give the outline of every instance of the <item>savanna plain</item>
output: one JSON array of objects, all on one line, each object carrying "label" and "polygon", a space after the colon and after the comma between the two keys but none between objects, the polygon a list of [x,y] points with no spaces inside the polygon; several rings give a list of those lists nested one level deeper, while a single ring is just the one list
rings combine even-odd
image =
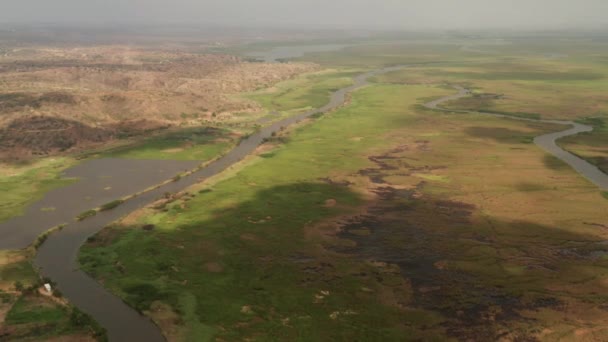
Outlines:
[{"label": "savanna plain", "polygon": [[[316,114],[272,134],[249,155],[221,173],[164,196],[106,226],[88,239],[77,256],[81,269],[138,312],[151,318],[168,341],[470,340],[599,341],[608,339],[608,189],[600,189],[564,162],[534,145],[534,137],[567,129],[567,125],[534,120],[539,119],[574,121],[592,126],[595,130],[558,140],[558,145],[608,173],[608,40],[542,36],[407,38],[389,38],[341,41],[346,47],[269,63],[247,57],[252,51],[320,43],[304,41],[228,44],[224,47],[74,46],[0,47],[0,222],[15,218],[50,191],[79,182],[61,176],[66,168],[96,159],[120,159],[212,162],[261,129],[277,121],[326,105],[332,93],[353,84],[356,75],[390,66],[404,67],[372,77],[367,85],[350,93],[347,102],[337,110]],[[61,295],[61,285],[40,277],[32,260],[45,235],[26,249],[0,252],[0,340],[106,340],[104,328]],[[440,104],[442,110],[426,108],[425,103],[457,93],[456,85],[471,90],[468,96]],[[91,215],[122,205],[122,198],[98,207],[91,205]],[[45,282],[58,286],[52,295],[43,288]],[[180,174],[166,177],[179,183]]]}]

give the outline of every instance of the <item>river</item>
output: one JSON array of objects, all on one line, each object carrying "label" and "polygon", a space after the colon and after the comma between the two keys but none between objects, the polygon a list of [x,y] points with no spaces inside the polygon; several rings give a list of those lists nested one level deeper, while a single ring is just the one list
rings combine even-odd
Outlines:
[{"label": "river", "polygon": [[[560,138],[593,131],[593,127],[588,125],[580,124],[572,121],[550,120],[523,118],[501,114],[497,114],[480,111],[479,114],[488,115],[517,120],[524,121],[557,124],[571,127],[566,130],[547,134],[535,137],[534,142],[539,147],[568,164],[581,175],[594,184],[603,190],[608,190],[608,175],[600,170],[599,168],[583,159],[561,148],[557,143]],[[439,106],[440,104],[465,97],[470,95],[470,91],[460,86],[453,86],[458,92],[458,93],[435,100],[425,104],[426,108],[448,112],[467,113],[468,111],[446,109]]]}]

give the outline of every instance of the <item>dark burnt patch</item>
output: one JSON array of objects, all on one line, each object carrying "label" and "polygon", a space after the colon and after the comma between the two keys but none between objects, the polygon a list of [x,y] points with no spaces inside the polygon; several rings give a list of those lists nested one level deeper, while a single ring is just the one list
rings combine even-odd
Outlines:
[{"label": "dark burnt patch", "polygon": [[31,108],[36,109],[40,108],[45,104],[75,104],[77,101],[75,96],[68,93],[62,92],[34,93],[16,92],[14,93],[8,93],[0,94],[0,112],[11,112]]},{"label": "dark burnt patch", "polygon": [[432,150],[430,141],[426,140],[419,140],[415,142],[416,144],[416,148],[417,150],[427,152]]},{"label": "dark burnt patch", "polygon": [[404,159],[397,156],[391,155],[405,151],[409,148],[405,144],[383,155],[375,156],[370,156],[368,159],[374,163],[376,167],[364,169],[359,171],[358,174],[369,178],[372,183],[379,184],[385,184],[384,178],[387,176],[386,172],[399,170],[403,168],[409,168],[410,166]]},{"label": "dark burnt patch", "polygon": [[426,173],[438,170],[448,169],[447,168],[446,166],[434,166],[424,165],[426,166],[414,167],[409,168],[410,172],[410,174],[413,173]]},{"label": "dark burnt patch", "polygon": [[598,223],[590,222],[583,222],[583,224],[590,226],[596,227],[604,229],[608,229],[608,225]]},{"label": "dark burnt patch", "polygon": [[142,230],[147,231],[152,231],[156,229],[156,226],[153,224],[146,224],[142,226]]},{"label": "dark burnt patch", "polygon": [[401,199],[408,200],[412,199],[415,192],[415,190],[411,189],[397,189],[393,187],[389,186],[384,186],[376,188],[372,191],[382,200],[388,201],[397,199]]},{"label": "dark burnt patch", "polygon": [[[398,277],[411,284],[414,294],[410,303],[401,303],[407,306],[412,306],[441,313],[446,318],[442,325],[449,335],[461,340],[493,340],[504,338],[526,341],[534,338],[526,332],[516,332],[505,335],[504,330],[496,327],[506,325],[513,321],[522,322],[531,320],[520,315],[521,310],[532,310],[549,307],[559,309],[561,304],[560,299],[544,296],[526,298],[516,295],[497,285],[487,285],[478,276],[450,267],[448,260],[458,260],[461,252],[454,244],[454,239],[464,237],[460,234],[472,224],[471,218],[477,207],[471,204],[447,199],[435,198],[420,193],[428,182],[424,181],[409,189],[400,189],[386,181],[385,177],[394,174],[408,175],[413,173],[428,172],[445,166],[426,166],[414,168],[404,162],[405,157],[387,155],[370,158],[377,167],[361,170],[359,174],[367,176],[374,183],[380,185],[371,189],[377,195],[374,203],[367,208],[367,213],[343,219],[339,223],[338,237],[351,242],[328,248],[341,254],[350,255],[362,260],[398,266]],[[371,279],[385,286],[391,286],[385,273],[380,270],[361,273],[356,276]],[[481,245],[494,244],[494,239],[483,233],[468,234],[472,243]],[[429,148],[425,142],[418,142],[417,147]],[[432,217],[430,225],[426,227],[427,217]],[[401,146],[398,151],[403,151],[409,147]]]},{"label": "dark burnt patch", "polygon": [[89,126],[78,121],[48,116],[34,115],[19,118],[12,121],[5,127],[0,129],[0,158],[5,161],[11,161],[15,159],[24,159],[34,155],[50,155],[68,151],[73,151],[81,147],[92,147],[116,139],[143,135],[168,128],[166,124],[144,119],[128,121],[102,126]]},{"label": "dark burnt patch", "polygon": [[334,265],[328,262],[319,261],[315,260],[314,262],[308,262],[300,267],[300,273],[301,277],[299,280],[299,286],[308,286],[313,284],[317,285],[321,283],[330,284],[342,278],[339,274],[335,269]]},{"label": "dark burnt patch", "polygon": [[474,205],[469,204],[460,202],[445,200],[439,200],[434,203],[435,204],[436,212],[440,215],[442,215],[454,223],[469,223],[469,219],[476,208]]},{"label": "dark burnt patch", "polygon": [[398,158],[389,155],[385,155],[383,156],[372,156],[368,158],[370,161],[374,162],[377,166],[375,169],[379,171],[383,171],[394,170],[399,169],[395,166],[391,165],[385,161],[388,160],[393,160]]},{"label": "dark burnt patch", "polygon": [[334,180],[328,177],[324,178],[319,178],[319,180],[327,184],[337,186],[347,187],[353,185],[353,183],[349,181],[345,180]]},{"label": "dark burnt patch", "polygon": [[384,179],[385,175],[381,174],[377,170],[373,169],[367,169],[363,170],[360,170],[358,173],[363,176],[368,177],[372,183],[377,184],[383,184],[385,183]]},{"label": "dark burnt patch", "polygon": [[116,228],[112,227],[107,227],[98,233],[86,239],[85,247],[95,248],[109,246],[120,237],[123,233],[122,231]]},{"label": "dark burnt patch", "polygon": [[0,142],[3,149],[20,148],[31,151],[35,154],[47,154],[53,151],[64,151],[73,147],[79,143],[86,142],[101,142],[109,140],[114,136],[114,132],[107,129],[88,126],[76,121],[42,116],[31,116],[17,119],[8,124],[8,126],[0,131]]}]

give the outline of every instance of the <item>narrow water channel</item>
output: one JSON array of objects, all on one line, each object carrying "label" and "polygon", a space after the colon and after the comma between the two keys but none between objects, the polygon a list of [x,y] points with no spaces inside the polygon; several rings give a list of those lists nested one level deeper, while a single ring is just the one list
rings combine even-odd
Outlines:
[{"label": "narrow water channel", "polygon": [[[587,132],[592,132],[594,127],[577,123],[572,121],[532,119],[479,111],[478,113],[484,115],[488,115],[523,121],[557,124],[571,127],[568,129],[535,137],[534,142],[539,147],[568,164],[581,175],[594,184],[603,190],[608,190],[608,174],[602,172],[599,168],[583,159],[563,149],[557,144],[557,140],[565,137]],[[448,112],[467,113],[471,111],[454,110],[442,108],[440,105],[446,102],[470,96],[470,91],[460,86],[453,86],[459,93],[447,96],[430,102],[424,105],[426,108]]]}]

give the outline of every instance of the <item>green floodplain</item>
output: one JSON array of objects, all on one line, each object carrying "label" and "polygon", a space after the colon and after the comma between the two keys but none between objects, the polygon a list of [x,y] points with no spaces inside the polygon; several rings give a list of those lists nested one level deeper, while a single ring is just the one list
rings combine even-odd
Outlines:
[{"label": "green floodplain", "polygon": [[[565,129],[560,125],[521,121],[475,114],[478,110],[529,118],[573,120],[592,125],[595,131],[559,140],[561,146],[608,172],[608,51],[602,44],[574,39],[453,39],[440,42],[415,40],[398,42],[367,41],[338,51],[308,54],[298,59],[318,64],[320,70],[243,96],[264,106],[264,114],[236,115],[228,122],[210,122],[208,127],[173,129],[137,142],[124,143],[86,156],[153,159],[212,160],[237,144],[240,138],[260,127],[260,118],[273,120],[324,105],[332,92],[351,84],[353,75],[384,66],[406,65],[410,67],[376,77],[370,85],[353,93],[345,107],[287,128],[260,146],[257,152],[224,173],[135,212],[90,237],[78,256],[83,269],[135,309],[151,317],[170,341],[264,340],[603,340],[608,338],[606,303],[608,299],[607,195],[568,166],[532,143],[535,136]],[[57,298],[47,298],[32,289],[39,281],[29,261],[32,252],[6,252],[0,258],[1,294],[0,319],[6,327],[23,331],[23,340],[71,335],[102,336],[95,324]],[[50,190],[71,181],[58,178],[61,170],[78,162],[78,155],[3,167],[0,182],[0,219],[7,219]],[[444,104],[446,108],[472,113],[444,113],[423,108],[425,102],[455,93],[450,85],[463,85],[472,90],[472,96]]]}]

